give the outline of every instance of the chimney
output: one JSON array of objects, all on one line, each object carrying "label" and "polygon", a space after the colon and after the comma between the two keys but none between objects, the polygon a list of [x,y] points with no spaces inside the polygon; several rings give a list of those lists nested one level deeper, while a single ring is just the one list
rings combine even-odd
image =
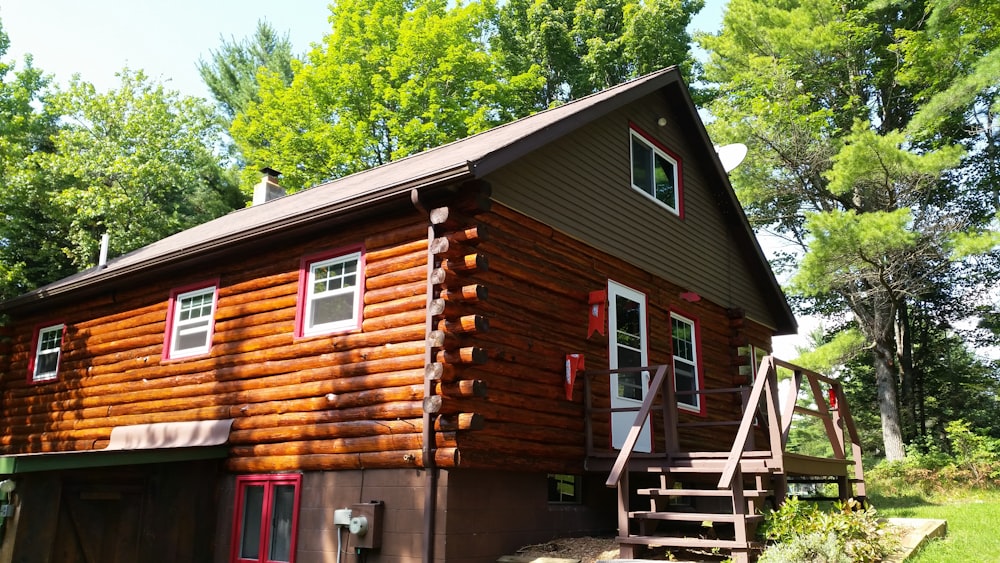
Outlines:
[{"label": "chimney", "polygon": [[264,174],[261,180],[254,188],[252,202],[252,206],[256,206],[266,202],[286,195],[285,190],[279,185],[277,180],[281,173],[268,167],[265,167],[259,170]]}]

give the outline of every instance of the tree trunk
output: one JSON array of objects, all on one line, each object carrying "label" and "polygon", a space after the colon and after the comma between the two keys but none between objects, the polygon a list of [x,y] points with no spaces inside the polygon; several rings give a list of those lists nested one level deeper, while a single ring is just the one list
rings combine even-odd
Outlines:
[{"label": "tree trunk", "polygon": [[905,458],[905,450],[901,431],[896,384],[896,369],[894,369],[895,347],[892,342],[885,339],[878,339],[875,345],[875,354],[876,382],[886,459],[890,461],[901,460]]},{"label": "tree trunk", "polygon": [[915,376],[913,364],[912,322],[909,313],[908,304],[905,299],[901,299],[897,309],[896,332],[897,356],[897,370],[901,393],[900,399],[901,411],[905,416],[902,422],[904,430],[904,435],[910,439],[917,435],[917,413],[915,395]]}]

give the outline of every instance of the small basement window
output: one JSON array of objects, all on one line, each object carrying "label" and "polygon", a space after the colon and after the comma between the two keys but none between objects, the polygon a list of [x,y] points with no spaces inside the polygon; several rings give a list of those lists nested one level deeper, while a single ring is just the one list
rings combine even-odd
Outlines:
[{"label": "small basement window", "polygon": [[203,285],[197,286],[193,289],[185,288],[172,292],[168,313],[165,354],[168,359],[187,357],[206,353],[210,350],[214,325],[214,316],[217,292],[217,287],[214,283],[207,286]]},{"label": "small basement window", "polygon": [[558,504],[577,504],[581,503],[581,477],[577,475],[559,474],[548,474],[548,502]]},{"label": "small basement window", "polygon": [[231,561],[235,563],[294,563],[295,559],[301,480],[300,474],[277,474],[273,475],[250,475],[237,477],[237,491],[234,517]]},{"label": "small basement window", "polygon": [[361,301],[361,272],[363,267],[362,254],[358,251],[333,256],[329,254],[311,259],[304,259],[300,272],[299,301],[296,326],[296,336],[309,336],[353,329],[359,325]]},{"label": "small basement window", "polygon": [[633,126],[630,135],[631,157],[631,181],[632,187],[675,214],[681,215],[681,185],[680,160],[646,133]]},{"label": "small basement window", "polygon": [[61,354],[61,348],[64,331],[64,324],[58,324],[37,329],[34,339],[35,343],[34,347],[35,351],[30,369],[32,382],[40,382],[53,380],[57,377]]}]

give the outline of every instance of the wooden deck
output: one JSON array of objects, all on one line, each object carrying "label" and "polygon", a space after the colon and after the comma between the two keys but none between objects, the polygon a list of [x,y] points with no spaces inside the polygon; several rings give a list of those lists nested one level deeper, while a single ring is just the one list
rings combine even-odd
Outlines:
[{"label": "wooden deck", "polygon": [[[808,479],[838,484],[838,498],[862,498],[866,495],[859,439],[840,382],[769,356],[763,359],[752,387],[703,391],[698,393],[738,392],[743,398],[743,410],[734,439],[727,449],[704,451],[681,451],[679,437],[685,426],[679,421],[670,366],[655,366],[584,372],[587,415],[588,471],[608,472],[606,485],[618,489],[618,540],[622,559],[634,559],[642,548],[657,546],[684,548],[727,549],[737,563],[749,562],[761,547],[755,540],[757,526],[764,520],[760,509],[768,502],[776,509],[786,498],[789,483]],[[610,417],[611,409],[593,408],[591,379],[629,371],[654,372],[649,392],[636,412],[635,421],[620,451],[594,447],[593,428],[595,420]],[[817,417],[823,422],[833,455],[829,457],[813,457],[785,451],[794,415]],[[662,430],[652,453],[633,452],[643,424],[652,413],[660,415]],[[789,385],[782,391],[786,394],[779,400],[778,367],[790,371]],[[762,430],[767,436],[767,447],[757,447],[755,438]],[[630,507],[634,499],[648,499],[648,507]],[[712,533],[704,534],[705,524],[711,524]]]}]

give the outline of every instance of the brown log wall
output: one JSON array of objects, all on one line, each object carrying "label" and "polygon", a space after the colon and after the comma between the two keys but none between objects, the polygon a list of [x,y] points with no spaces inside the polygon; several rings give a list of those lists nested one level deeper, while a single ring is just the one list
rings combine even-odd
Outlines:
[{"label": "brown log wall", "polygon": [[[696,289],[677,287],[501,205],[494,205],[490,213],[476,216],[491,235],[476,248],[489,262],[489,269],[469,277],[486,288],[490,298],[478,304],[477,311],[488,321],[489,331],[475,334],[472,343],[488,352],[489,362],[464,368],[460,377],[481,380],[488,391],[485,397],[453,397],[444,402],[444,412],[474,412],[482,416],[486,424],[481,431],[456,434],[463,467],[507,467],[555,472],[581,472],[584,455],[583,382],[578,377],[571,401],[566,399],[563,385],[565,358],[567,353],[584,353],[588,370],[608,368],[608,337],[596,334],[587,338],[588,296],[590,291],[606,289],[609,278],[647,294],[651,364],[667,363],[671,360],[670,323],[671,310],[698,321],[703,388],[732,388],[737,372],[731,312],[704,299],[692,304],[679,296]],[[735,395],[706,395],[704,416],[681,413],[681,423],[729,420],[739,418],[739,398]],[[682,448],[715,444],[728,448],[737,428],[716,426],[685,429],[681,432]],[[770,347],[770,332],[764,327],[746,319],[737,332],[747,326],[759,346]],[[597,420],[595,426],[595,444],[608,446],[609,421]],[[594,406],[609,407],[607,379],[598,383]],[[653,431],[662,437],[662,426]]]},{"label": "brown log wall", "polygon": [[[670,312],[676,311],[699,322],[702,377],[705,388],[733,387],[742,361],[736,349],[748,342],[769,350],[770,329],[705,300],[690,303],[679,296],[696,288],[680,288],[487,199],[488,185],[471,185],[465,191],[469,197],[419,215],[334,229],[316,241],[235,256],[212,271],[177,271],[175,276],[72,306],[16,319],[3,348],[0,452],[17,453],[105,448],[113,427],[144,423],[232,418],[230,470],[240,472],[441,466],[581,473],[585,454],[583,381],[578,379],[569,401],[563,387],[565,354],[584,353],[589,370],[608,367],[608,336],[587,337],[588,293],[605,289],[609,278],[647,294],[651,364],[670,362]],[[297,339],[293,337],[300,260],[304,256],[362,243],[365,250],[365,292],[361,329],[348,333]],[[216,277],[220,279],[212,349],[206,356],[167,361],[161,359],[170,289]],[[58,381],[35,385],[27,383],[32,329],[40,323],[65,322],[67,329]],[[682,423],[733,419],[740,413],[738,396],[705,396],[706,415],[682,414]],[[727,444],[736,428],[704,427],[682,431],[682,445]],[[607,419],[594,421],[595,444],[607,446],[610,429]],[[595,407],[609,407],[607,379],[596,385]],[[430,447],[424,448],[425,422],[429,424]]]},{"label": "brown log wall", "polygon": [[[141,423],[234,418],[229,469],[239,471],[414,466],[420,457],[425,368],[427,245],[427,218],[411,211],[407,217],[328,230],[330,234],[310,242],[277,248],[258,248],[251,254],[234,256],[213,270],[179,271],[168,279],[145,283],[85,303],[16,319],[10,328],[3,375],[0,448],[4,454],[105,448],[113,427]],[[361,329],[348,333],[295,339],[293,333],[300,261],[303,256],[363,243],[365,251],[364,313]],[[174,288],[216,277],[220,280],[211,352],[205,356],[167,361],[161,360],[169,293]],[[34,385],[27,382],[32,332],[39,323],[62,322],[67,326],[58,381]],[[439,464],[455,465],[455,432],[483,426],[481,417],[450,412],[436,419]],[[441,381],[434,388],[440,396],[474,397],[483,392],[481,383]]]}]

